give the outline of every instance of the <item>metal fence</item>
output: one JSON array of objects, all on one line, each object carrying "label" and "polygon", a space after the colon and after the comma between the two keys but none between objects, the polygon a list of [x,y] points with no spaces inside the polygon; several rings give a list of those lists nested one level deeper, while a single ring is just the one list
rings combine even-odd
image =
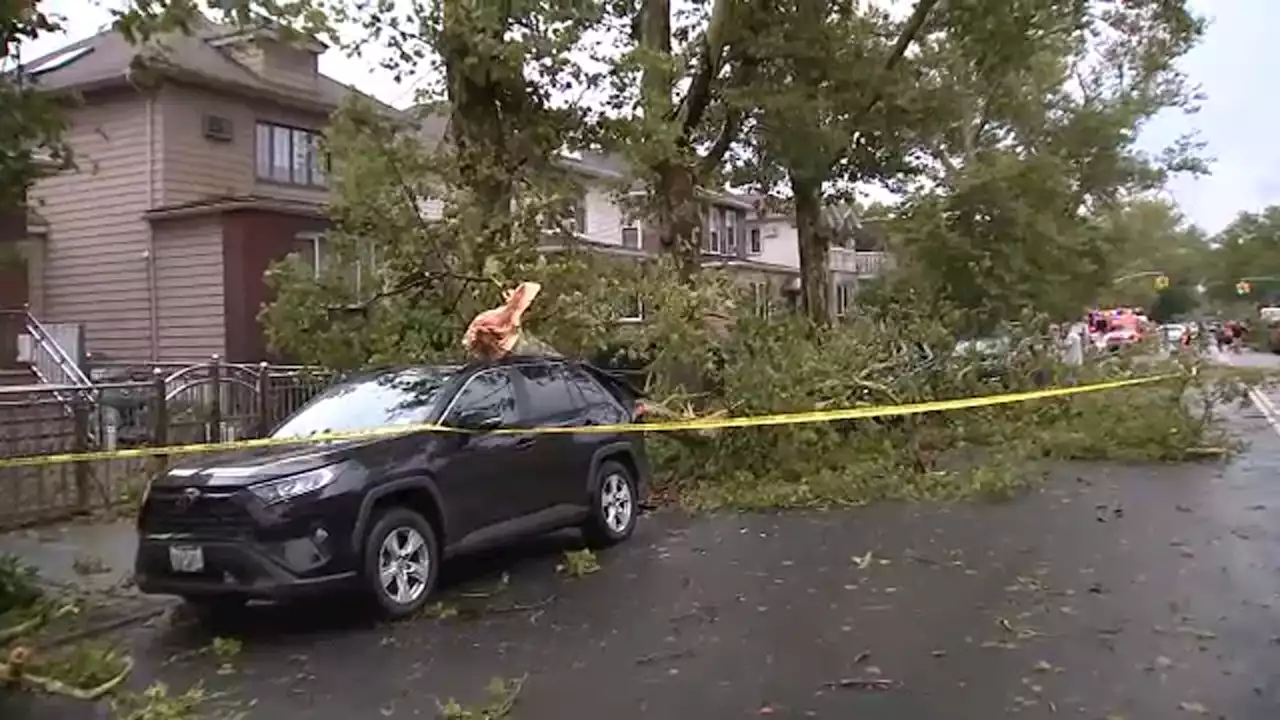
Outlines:
[{"label": "metal fence", "polygon": [[[166,367],[133,368],[132,376],[151,374],[151,379],[95,383],[88,393],[71,393],[57,386],[0,388],[0,458],[83,451],[225,441],[262,436],[330,383],[330,375],[305,368],[221,363],[215,360],[174,370]],[[167,467],[169,457],[117,459],[26,467],[0,467],[0,529],[61,519],[136,500],[149,477]]]}]

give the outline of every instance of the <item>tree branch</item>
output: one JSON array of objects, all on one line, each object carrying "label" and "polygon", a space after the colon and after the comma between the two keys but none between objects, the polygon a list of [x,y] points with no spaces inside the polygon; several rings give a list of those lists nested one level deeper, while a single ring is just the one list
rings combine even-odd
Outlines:
[{"label": "tree branch", "polygon": [[[724,102],[726,109],[726,115],[716,140],[701,161],[698,168],[700,178],[704,178],[718,167],[726,154],[741,134],[745,113],[740,107],[736,107],[726,100]],[[757,76],[761,59],[753,53],[743,50],[734,71],[732,85],[739,88],[749,87]]]},{"label": "tree branch", "polygon": [[678,109],[678,116],[680,123],[680,137],[687,142],[691,139],[702,120],[713,96],[713,84],[723,66],[725,28],[728,27],[734,0],[716,0],[707,29],[703,35],[697,68],[688,91],[682,100]]},{"label": "tree branch", "polygon": [[465,283],[494,284],[491,279],[478,276],[463,275],[447,271],[424,271],[422,275],[411,278],[389,289],[379,292],[359,304],[363,308],[367,308],[373,305],[377,301],[403,294],[428,285],[433,282],[442,279],[456,280]]},{"label": "tree branch", "polygon": [[725,155],[737,138],[741,127],[741,111],[732,108],[727,111],[727,115],[715,142],[699,163],[698,172],[698,178],[704,178],[717,168]]},{"label": "tree branch", "polygon": [[[901,61],[909,47],[920,33],[931,11],[937,4],[938,0],[918,0],[913,11],[886,60],[883,71],[886,74],[894,70]],[[867,106],[865,112],[870,112],[883,98],[885,90],[882,82]]]}]

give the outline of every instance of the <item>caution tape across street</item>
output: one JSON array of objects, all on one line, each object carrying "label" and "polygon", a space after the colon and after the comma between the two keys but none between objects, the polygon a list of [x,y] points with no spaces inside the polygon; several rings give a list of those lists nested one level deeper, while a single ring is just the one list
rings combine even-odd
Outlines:
[{"label": "caution tape across street", "polygon": [[28,467],[109,460],[204,454],[234,450],[372,439],[422,432],[465,434],[591,434],[639,432],[646,433],[696,431],[801,424],[901,416],[987,407],[1063,397],[1154,383],[1174,378],[1177,374],[1158,375],[1031,391],[906,404],[743,416],[605,425],[472,430],[431,423],[395,426],[366,430],[318,434],[300,438],[263,438],[222,442],[51,454],[0,459],[0,467]]}]

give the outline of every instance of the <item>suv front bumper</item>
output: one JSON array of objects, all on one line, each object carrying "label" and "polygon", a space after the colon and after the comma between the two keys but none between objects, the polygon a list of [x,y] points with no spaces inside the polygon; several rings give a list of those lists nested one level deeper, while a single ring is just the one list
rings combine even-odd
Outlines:
[{"label": "suv front bumper", "polygon": [[[355,569],[323,574],[305,573],[289,567],[280,558],[294,558],[300,566],[323,564],[318,548],[309,540],[299,540],[273,546],[262,545],[248,541],[235,541],[143,535],[140,539],[135,564],[135,579],[138,589],[144,593],[195,597],[232,596],[257,599],[282,600],[329,592],[355,585],[358,575]],[[199,546],[203,557],[203,567],[197,572],[177,572],[171,567],[170,550],[173,546]]]}]

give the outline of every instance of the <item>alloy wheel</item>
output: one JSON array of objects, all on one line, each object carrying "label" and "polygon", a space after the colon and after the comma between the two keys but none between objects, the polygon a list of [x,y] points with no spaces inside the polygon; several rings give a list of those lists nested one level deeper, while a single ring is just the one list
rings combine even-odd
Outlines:
[{"label": "alloy wheel", "polygon": [[634,510],[634,502],[631,486],[626,477],[619,473],[611,473],[604,478],[601,489],[601,510],[606,527],[617,536],[625,533],[631,521]]},{"label": "alloy wheel", "polygon": [[428,586],[432,560],[427,542],[415,528],[401,526],[387,534],[381,545],[378,559],[380,587],[387,597],[402,605],[408,605],[418,600],[425,592]]}]

